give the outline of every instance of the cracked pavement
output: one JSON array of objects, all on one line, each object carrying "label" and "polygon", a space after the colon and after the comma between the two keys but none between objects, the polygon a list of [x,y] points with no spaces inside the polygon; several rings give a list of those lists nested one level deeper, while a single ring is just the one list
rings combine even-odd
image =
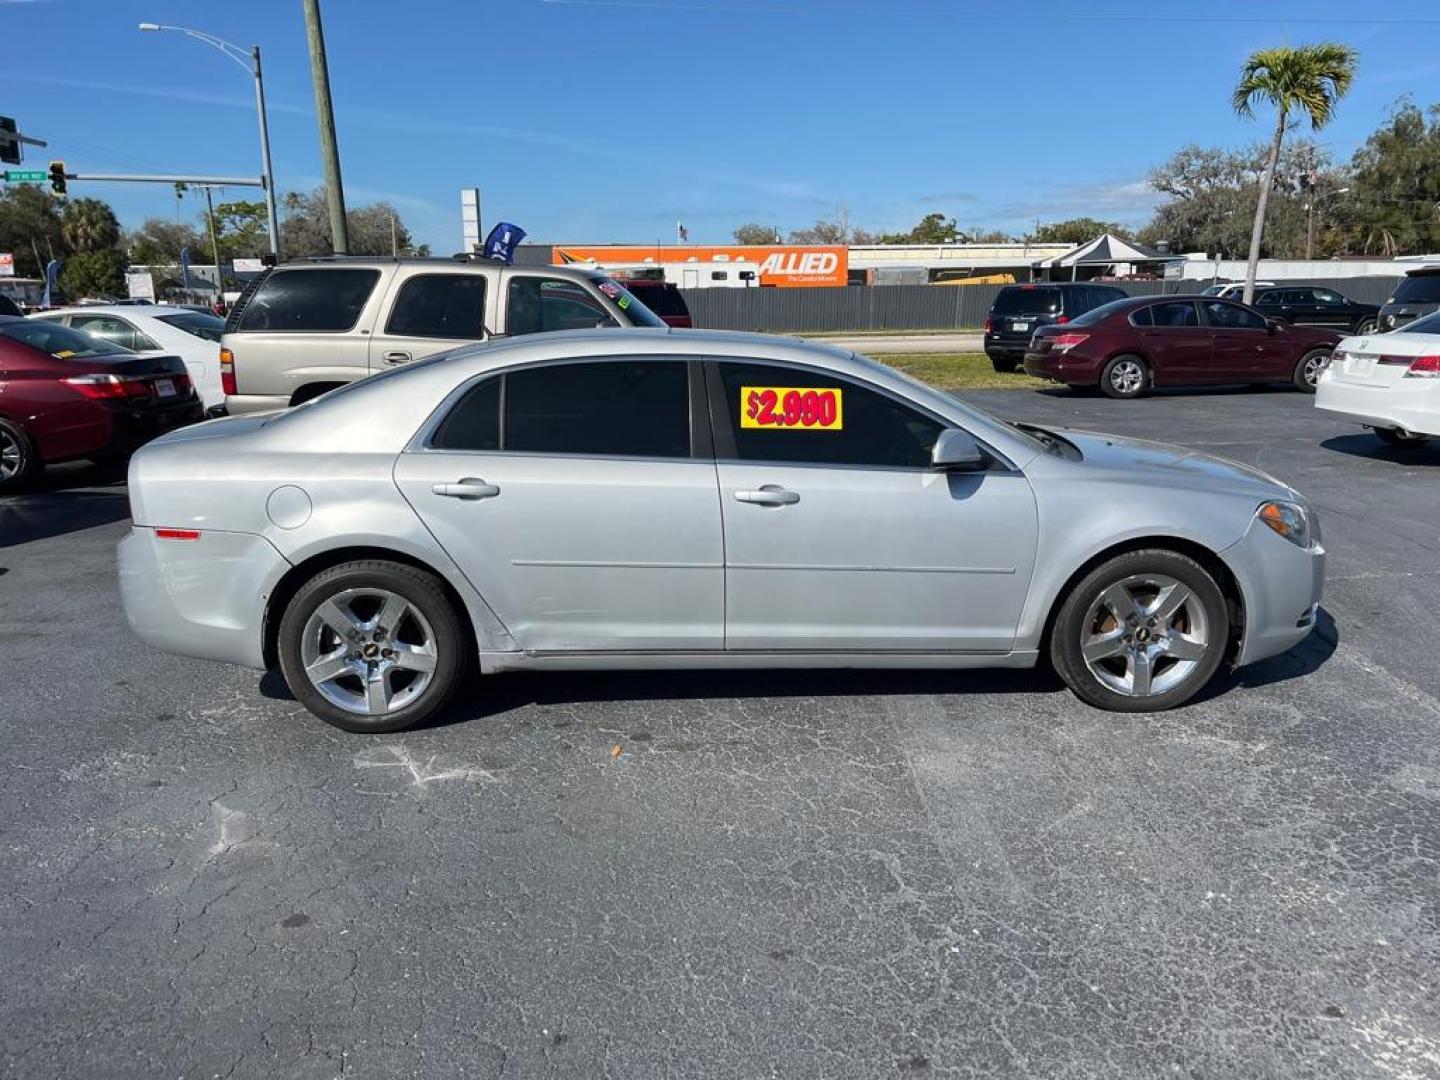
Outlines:
[{"label": "cracked pavement", "polygon": [[972,395],[1001,415],[1169,440],[1257,465],[1302,489],[1321,510],[1331,574],[1321,631],[1292,653],[1222,679],[1199,703],[1154,718],[1103,714],[1079,704],[1048,675],[1024,672],[526,674],[476,681],[443,724],[398,736],[348,736],[307,716],[274,676],[148,652],[127,632],[116,593],[113,546],[126,528],[123,486],[87,467],[57,468],[41,492],[0,501],[0,882],[0,1075],[19,1077],[1118,1077],[1440,1077],[1440,672],[1428,626],[1440,599],[1440,450],[1393,451],[1286,392],[1165,395],[1133,403],[1016,391]]}]

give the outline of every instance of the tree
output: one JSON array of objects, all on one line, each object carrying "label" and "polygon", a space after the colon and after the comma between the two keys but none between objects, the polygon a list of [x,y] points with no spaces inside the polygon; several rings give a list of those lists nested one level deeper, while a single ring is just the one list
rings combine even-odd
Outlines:
[{"label": "tree", "polygon": [[1341,234],[1360,252],[1390,256],[1440,251],[1440,115],[1440,106],[1432,106],[1424,112],[1407,98],[1399,100],[1383,123],[1354,154],[1349,196],[1322,204],[1338,223]]},{"label": "tree", "polygon": [[780,239],[780,234],[777,228],[756,223],[746,223],[736,228],[732,233],[732,237],[737,244],[746,245],[761,245],[777,243]]},{"label": "tree", "polygon": [[116,247],[74,252],[63,259],[59,281],[68,298],[73,301],[87,296],[120,295],[124,293],[124,273],[127,263],[125,253]]},{"label": "tree", "polygon": [[967,242],[977,244],[995,244],[1012,243],[1016,241],[1015,237],[1001,230],[995,229],[984,229],[978,226],[973,226],[964,230]]},{"label": "tree", "polygon": [[788,241],[793,244],[828,245],[845,245],[853,243],[865,244],[873,242],[878,239],[860,230],[853,229],[850,222],[848,208],[842,205],[837,207],[833,219],[819,219],[809,228],[790,231]]},{"label": "tree", "polygon": [[125,246],[132,263],[142,265],[174,265],[179,263],[181,250],[187,246],[191,248],[192,256],[209,247],[204,245],[200,234],[193,227],[158,218],[150,218],[125,237]]},{"label": "tree", "polygon": [[1101,221],[1090,217],[1080,217],[1057,222],[1042,224],[1026,237],[1027,241],[1034,243],[1065,243],[1077,245],[1093,240],[1108,232],[1122,239],[1133,239],[1133,232],[1118,223]]},{"label": "tree", "polygon": [[1357,54],[1352,47],[1331,42],[1313,45],[1267,49],[1253,53],[1243,68],[1232,98],[1232,106],[1243,118],[1253,118],[1255,102],[1267,101],[1276,108],[1276,124],[1258,195],[1251,236],[1243,301],[1248,304],[1252,301],[1270,191],[1290,112],[1300,112],[1309,117],[1312,130],[1319,130],[1331,120],[1338,102],[1348,91],[1353,80]]},{"label": "tree", "polygon": [[[14,253],[16,275],[24,277],[40,277],[53,249],[57,254],[64,251],[59,215],[54,199],[39,187],[28,185],[15,185],[0,191],[0,250]],[[39,251],[38,263],[35,253]]]},{"label": "tree", "polygon": [[73,252],[88,252],[119,247],[121,235],[119,222],[110,206],[101,200],[90,198],[80,198],[66,203],[61,215],[61,233],[67,249]]},{"label": "tree", "polygon": [[[258,258],[269,251],[268,219],[265,202],[239,200],[215,205],[215,218],[222,262],[240,258]],[[203,226],[208,230],[208,223]]]},{"label": "tree", "polygon": [[942,213],[931,213],[926,215],[909,232],[882,234],[874,241],[881,244],[933,244],[956,243],[964,238],[953,218],[946,218]]},{"label": "tree", "polygon": [[[416,246],[396,210],[389,203],[378,202],[347,210],[350,253],[358,255],[390,255],[393,248],[402,254],[429,254],[427,245]],[[326,196],[322,187],[308,194],[288,193],[284,198],[285,218],[282,224],[282,247],[288,257],[328,254],[333,251],[330,234]]]}]

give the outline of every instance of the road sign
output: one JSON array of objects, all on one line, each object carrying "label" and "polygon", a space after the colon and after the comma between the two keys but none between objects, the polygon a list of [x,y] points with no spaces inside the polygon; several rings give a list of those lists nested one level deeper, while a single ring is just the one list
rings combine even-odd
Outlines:
[{"label": "road sign", "polygon": [[48,173],[43,170],[5,170],[3,179],[8,183],[45,183],[48,178]]}]

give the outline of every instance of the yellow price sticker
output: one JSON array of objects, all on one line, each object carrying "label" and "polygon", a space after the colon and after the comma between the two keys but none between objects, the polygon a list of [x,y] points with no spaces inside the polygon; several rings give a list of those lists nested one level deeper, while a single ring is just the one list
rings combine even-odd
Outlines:
[{"label": "yellow price sticker", "polygon": [[843,391],[839,388],[752,387],[743,385],[740,389],[741,428],[757,429],[817,431],[835,431],[843,428]]}]

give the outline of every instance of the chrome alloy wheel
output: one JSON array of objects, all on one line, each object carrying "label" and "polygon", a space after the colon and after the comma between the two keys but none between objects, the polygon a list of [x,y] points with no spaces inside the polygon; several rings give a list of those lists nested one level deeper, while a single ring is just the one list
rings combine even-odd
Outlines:
[{"label": "chrome alloy wheel", "polygon": [[15,478],[24,466],[24,449],[16,438],[3,427],[0,427],[0,481],[7,481]]},{"label": "chrome alloy wheel", "polygon": [[1082,624],[1081,652],[1087,668],[1103,685],[1118,694],[1134,697],[1161,696],[1181,684],[1195,671],[1211,643],[1211,632],[1204,606],[1190,588],[1172,577],[1156,574],[1127,577],[1103,590],[1091,603]]},{"label": "chrome alloy wheel", "polygon": [[1309,387],[1316,387],[1321,375],[1330,362],[1330,355],[1315,353],[1306,358],[1302,371],[1302,378]]},{"label": "chrome alloy wheel", "polygon": [[301,659],[305,673],[315,690],[339,708],[358,715],[379,716],[400,710],[415,701],[429,686],[437,665],[436,639],[431,626],[418,609],[398,593],[378,588],[351,588],[337,593],[320,604],[307,620],[301,640]]},{"label": "chrome alloy wheel", "polygon": [[1132,360],[1123,360],[1113,366],[1109,376],[1112,387],[1121,394],[1129,395],[1138,393],[1143,389],[1145,382],[1145,371],[1139,362]]}]

